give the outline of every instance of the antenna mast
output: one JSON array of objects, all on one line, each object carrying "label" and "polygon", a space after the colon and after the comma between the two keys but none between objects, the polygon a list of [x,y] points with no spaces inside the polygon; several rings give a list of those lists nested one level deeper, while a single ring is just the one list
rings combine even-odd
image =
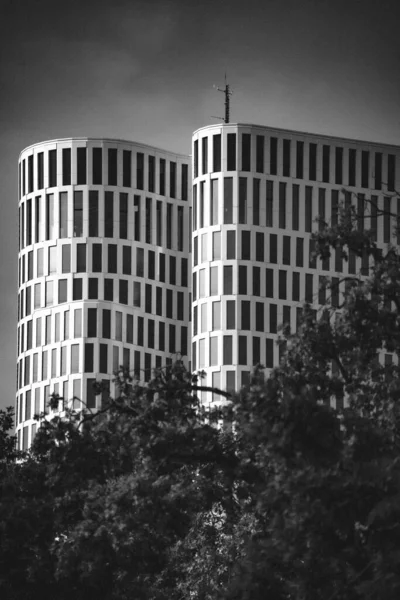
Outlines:
[{"label": "antenna mast", "polygon": [[218,87],[214,85],[214,89],[215,88],[219,91],[225,94],[225,118],[219,117],[213,117],[216,118],[220,119],[226,124],[228,124],[230,120],[230,96],[231,96],[233,92],[231,91],[230,86],[227,82],[226,77],[226,72],[225,75],[225,87],[223,88]]}]

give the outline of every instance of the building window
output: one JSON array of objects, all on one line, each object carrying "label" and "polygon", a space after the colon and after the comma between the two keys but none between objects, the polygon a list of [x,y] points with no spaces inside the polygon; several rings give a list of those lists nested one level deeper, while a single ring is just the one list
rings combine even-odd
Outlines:
[{"label": "building window", "polygon": [[256,137],[256,172],[259,173],[263,173],[264,171],[264,136],[258,135]]},{"label": "building window", "polygon": [[218,282],[219,284],[218,273],[218,266],[215,266],[210,268],[210,296],[217,295],[218,295],[219,291],[219,287]]},{"label": "building window", "polygon": [[233,267],[231,266],[224,266],[223,269],[223,291],[224,295],[231,295],[233,292]]},{"label": "building window", "polygon": [[[70,273],[71,271],[71,249],[70,245],[62,245],[62,273]],[[38,253],[38,260],[39,258],[39,251]],[[38,270],[38,277],[39,275],[39,268]]]},{"label": "building window", "polygon": [[166,163],[165,159],[160,159],[159,164],[159,194],[161,195],[165,195],[165,181],[166,167]]},{"label": "building window", "polygon": [[264,332],[264,303],[262,302],[257,302],[256,305],[256,331],[260,332]]},{"label": "building window", "polygon": [[270,333],[277,333],[277,305],[275,304],[270,304],[269,309]]},{"label": "building window", "polygon": [[304,239],[302,238],[296,238],[296,266],[299,267],[303,267],[304,257]]},{"label": "building window", "polygon": [[269,262],[273,264],[277,264],[277,235],[275,234],[270,234],[270,243]]},{"label": "building window", "polygon": [[194,140],[193,162],[194,178],[197,178],[198,176],[198,155],[199,157],[198,148],[198,140]]},{"label": "building window", "polygon": [[287,271],[283,270],[279,270],[279,280],[278,278],[279,284],[279,288],[278,292],[279,296],[279,299],[287,299]]},{"label": "building window", "polygon": [[143,190],[144,188],[144,154],[138,152],[137,154],[136,173],[136,185],[137,189]]},{"label": "building window", "polygon": [[366,188],[370,187],[369,186],[369,152],[367,151],[362,151],[361,156],[361,187]]},{"label": "building window", "polygon": [[183,251],[184,247],[184,236],[183,238],[184,230],[184,218],[183,207],[178,205],[177,210],[177,250],[179,251]]},{"label": "building window", "polygon": [[172,198],[176,198],[176,162],[175,162],[170,161],[170,197]]},{"label": "building window", "polygon": [[131,151],[125,150],[123,150],[123,187],[131,187]]},{"label": "building window", "polygon": [[200,229],[204,227],[204,182],[200,182],[200,189],[199,210],[199,227]]},{"label": "building window", "polygon": [[283,176],[290,177],[291,163],[291,144],[290,140],[284,139],[283,142]]},{"label": "building window", "polygon": [[[62,185],[71,185],[71,149],[65,147],[62,151]],[[33,178],[33,164],[32,166],[32,180]],[[27,166],[29,167],[29,161]],[[28,176],[29,174],[29,169],[28,170]],[[29,177],[28,182],[29,184]]]},{"label": "building window", "polygon": [[83,297],[82,290],[82,278],[75,278],[73,281],[73,300],[82,300],[82,295]]},{"label": "building window", "polygon": [[187,287],[188,285],[188,259],[186,258],[182,258],[181,261],[181,286],[183,287]]},{"label": "building window", "polygon": [[211,179],[210,200],[210,225],[214,225],[218,224],[218,179]]},{"label": "building window", "polygon": [[250,231],[242,231],[241,234],[241,246],[242,244],[241,252],[242,250],[241,256],[242,260],[251,260],[251,235]]},{"label": "building window", "polygon": [[102,185],[102,148],[93,148],[92,153],[92,181],[94,185]]},{"label": "building window", "polygon": [[172,249],[172,214],[173,208],[172,204],[167,203],[167,209],[166,230],[166,245],[168,249]]},{"label": "building window", "polygon": [[253,225],[258,226],[260,225],[260,179],[253,179]]},{"label": "building window", "polygon": [[292,300],[295,301],[299,301],[300,299],[300,274],[297,272],[293,272],[292,285]]},{"label": "building window", "polygon": [[251,134],[242,134],[242,171],[251,171]]},{"label": "building window", "polygon": [[77,185],[85,185],[87,182],[87,151],[85,147],[77,148]]},{"label": "building window", "polygon": [[343,148],[339,147],[335,147],[335,183],[338,184],[342,184],[343,182]]},{"label": "building window", "polygon": [[146,198],[145,215],[145,242],[149,244],[153,243],[152,242],[152,199],[150,198]]},{"label": "building window", "polygon": [[120,193],[119,198],[119,221],[120,219],[119,228],[119,235],[120,239],[128,239],[128,193]]},{"label": "building window", "polygon": [[266,226],[269,227],[273,227],[273,182],[271,181],[267,181],[266,184]]},{"label": "building window", "polygon": [[47,240],[51,240],[56,239],[55,219],[54,208],[54,194],[47,194],[46,197],[46,209],[45,238]]},{"label": "building window", "polygon": [[221,171],[221,134],[217,134],[212,136],[213,140],[213,172],[217,172]]},{"label": "building window", "polygon": [[243,336],[241,335],[239,336],[238,337],[238,364],[241,365],[247,365],[247,336]]},{"label": "building window", "polygon": [[382,189],[382,153],[375,153],[375,163],[374,184],[375,190],[379,190]]},{"label": "building window", "polygon": [[227,171],[236,171],[236,133],[227,133]]},{"label": "building window", "polygon": [[233,178],[224,178],[224,224],[233,224]]},{"label": "building window", "polygon": [[235,259],[236,255],[236,231],[232,230],[228,230],[227,233],[226,257],[228,260],[231,259]]},{"label": "building window", "polygon": [[323,230],[326,224],[326,220],[325,201],[326,192],[325,188],[319,188],[318,191],[318,223],[319,231]]},{"label": "building window", "polygon": [[311,143],[310,142],[309,149],[309,179],[313,181],[316,181],[316,177],[317,157],[317,144]]},{"label": "building window", "polygon": [[84,244],[77,244],[76,248],[77,266],[76,270],[78,273],[82,273],[86,272],[86,244],[82,243]]},{"label": "building window", "polygon": [[282,257],[282,263],[285,265],[290,265],[290,253],[291,240],[290,236],[283,236]]},{"label": "building window", "polygon": [[123,268],[122,270],[123,274],[127,275],[131,275],[132,271],[131,250],[131,246],[123,246]]},{"label": "building window", "polygon": [[105,339],[111,339],[111,310],[107,309],[103,309],[102,314],[102,337]]},{"label": "building window", "polygon": [[323,145],[323,153],[322,178],[323,182],[329,183],[330,179],[330,146],[326,145]]},{"label": "building window", "polygon": [[52,306],[54,301],[53,292],[53,286],[54,282],[52,281],[46,281],[45,292],[45,306]]},{"label": "building window", "polygon": [[233,364],[233,338],[231,335],[225,336],[227,335],[223,336],[223,364],[225,365],[229,365]]},{"label": "building window", "polygon": [[312,228],[312,196],[313,188],[309,186],[306,186],[305,191],[305,231],[307,232],[311,232]]},{"label": "building window", "polygon": [[159,255],[159,281],[165,283],[166,279],[165,278],[166,273],[165,260],[165,254],[161,253]]},{"label": "building window", "polygon": [[108,247],[108,273],[117,273],[117,245],[115,244],[109,244]]},{"label": "building window", "polygon": [[92,271],[94,272],[98,272],[98,273],[102,272],[102,244],[97,243],[92,245]]},{"label": "building window", "polygon": [[45,153],[41,152],[37,154],[37,186],[38,190],[40,190],[44,188],[44,154]]},{"label": "building window", "polygon": [[60,238],[68,238],[68,196],[67,192],[60,192],[59,206],[60,220]]},{"label": "building window", "polygon": [[114,196],[113,192],[106,191],[104,197],[104,237],[114,237]]},{"label": "building window", "polygon": [[188,165],[186,164],[182,164],[181,169],[181,196],[182,200],[186,201],[188,198]]},{"label": "building window", "polygon": [[212,260],[220,260],[221,258],[221,233],[220,231],[216,231],[212,233]]},{"label": "building window", "polygon": [[296,178],[301,179],[303,179],[304,161],[304,142],[300,141],[296,141]]},{"label": "building window", "polygon": [[202,156],[202,174],[206,174],[208,171],[208,137],[205,137],[201,139]]},{"label": "building window", "polygon": [[241,301],[241,329],[244,330],[249,330],[251,329],[250,306],[250,301]]},{"label": "building window", "polygon": [[155,157],[153,156],[148,156],[148,191],[150,192],[154,192],[155,190]]},{"label": "building window", "polygon": [[141,283],[139,282],[134,282],[133,287],[133,306],[141,308]]},{"label": "building window", "polygon": [[[41,198],[36,196],[35,201],[35,243],[41,241],[40,228],[40,222],[41,224],[40,215],[40,204]],[[21,234],[23,231],[23,229],[21,229]]]},{"label": "building window", "polygon": [[277,138],[271,136],[270,141],[270,174],[272,175],[276,175],[277,173],[277,156],[278,142]]},{"label": "building window", "polygon": [[83,237],[83,191],[74,191],[74,202],[73,209],[74,207],[73,218],[73,225],[74,237]]},{"label": "building window", "polygon": [[78,373],[80,372],[79,365],[79,346],[78,344],[75,344],[71,345],[71,373]]},{"label": "building window", "polygon": [[286,183],[280,181],[279,186],[279,228],[286,228]]},{"label": "building window", "polygon": [[348,183],[351,187],[356,185],[356,150],[354,149],[349,149],[349,153],[348,174]]},{"label": "building window", "polygon": [[119,283],[119,303],[127,305],[128,303],[128,281],[120,278]]},{"label": "building window", "polygon": [[[130,344],[133,344],[133,316],[132,314],[128,314],[127,316],[126,314],[126,342]],[[153,323],[154,325],[154,321],[152,321]]]},{"label": "building window", "polygon": [[57,183],[57,155],[56,150],[50,150],[49,153],[48,173],[49,187],[56,187]]},{"label": "building window", "polygon": [[78,338],[82,336],[82,309],[76,309],[74,312],[74,338]]},{"label": "building window", "polygon": [[260,232],[256,232],[256,261],[259,262],[264,262],[264,233]]},{"label": "building window", "polygon": [[97,300],[98,298],[98,279],[96,278],[89,278],[88,283],[88,298]]},{"label": "building window", "polygon": [[134,240],[136,241],[140,241],[140,227],[141,229],[140,220],[140,196],[135,195],[134,198]]},{"label": "building window", "polygon": [[238,270],[238,294],[241,295],[247,295],[247,267],[242,265],[239,265]]}]

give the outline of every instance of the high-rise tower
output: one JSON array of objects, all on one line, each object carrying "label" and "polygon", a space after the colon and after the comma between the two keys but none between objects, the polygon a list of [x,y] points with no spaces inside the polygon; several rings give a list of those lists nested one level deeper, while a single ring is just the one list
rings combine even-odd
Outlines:
[{"label": "high-rise tower", "polygon": [[189,158],[140,144],[118,140],[75,138],[49,141],[26,148],[19,157],[19,252],[17,418],[17,433],[21,447],[28,448],[36,429],[35,414],[46,411],[49,395],[55,392],[64,398],[64,402],[79,409],[81,397],[93,409],[99,407],[102,398],[94,397],[92,384],[95,379],[109,382],[119,365],[130,366],[143,381],[149,380],[153,367],[164,365],[179,351],[187,362],[189,339],[189,224],[190,179]]},{"label": "high-rise tower", "polygon": [[[339,306],[345,286],[345,275],[368,275],[368,263],[350,254],[348,263],[343,260],[340,249],[327,261],[314,260],[311,233],[319,228],[318,217],[329,223],[337,222],[340,202],[355,207],[359,228],[373,229],[379,245],[400,243],[394,229],[400,214],[400,202],[394,190],[400,190],[399,147],[244,124],[219,124],[198,129],[193,136],[193,186],[192,361],[193,369],[206,371],[205,385],[237,390],[248,381],[252,368],[259,363],[269,369],[279,364],[278,330],[285,322],[295,331],[302,303],[307,302],[317,310],[324,305],[327,292],[324,286],[325,277],[333,281],[332,302]],[[210,394],[202,394],[205,401],[211,400]]]},{"label": "high-rise tower", "polygon": [[[344,277],[368,275],[369,262],[351,254],[345,262],[339,249],[326,261],[314,260],[311,233],[319,228],[318,217],[329,223],[337,222],[340,204],[353,205],[360,229],[371,229],[379,246],[400,243],[394,227],[400,219],[400,147],[245,124],[226,123],[201,128],[193,134],[192,179],[189,158],[138,143],[115,140],[79,138],[54,140],[25,148],[19,160],[19,250],[17,428],[20,448],[30,445],[36,426],[33,415],[45,410],[48,397],[54,391],[79,409],[81,398],[94,410],[101,405],[101,397],[93,397],[93,380],[111,381],[113,371],[122,364],[132,369],[143,382],[149,379],[153,368],[165,365],[180,353],[193,371],[205,370],[207,386],[238,390],[246,382],[253,367],[259,362],[268,370],[279,364],[278,330],[285,322],[295,331],[301,305],[305,300],[318,312],[326,300],[325,277],[334,283],[331,302],[339,306],[345,287]],[[210,393],[203,393],[203,402],[213,401]]]}]

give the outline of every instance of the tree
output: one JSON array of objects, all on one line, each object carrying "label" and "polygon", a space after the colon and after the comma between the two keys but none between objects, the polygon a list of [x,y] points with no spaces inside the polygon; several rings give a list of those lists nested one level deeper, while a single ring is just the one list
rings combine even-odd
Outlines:
[{"label": "tree", "polygon": [[1,481],[0,518],[5,522],[0,543],[0,564],[4,579],[0,581],[0,590],[7,598],[66,597],[85,598],[165,598],[175,589],[180,575],[169,559],[171,549],[190,533],[199,514],[209,512],[216,503],[228,510],[230,500],[229,463],[235,461],[234,454],[221,444],[221,433],[208,422],[205,412],[192,392],[196,383],[180,364],[160,372],[146,388],[139,387],[126,373],[120,373],[120,395],[98,414],[68,412],[66,419],[60,416],[42,422],[29,456],[19,464],[15,464],[13,473]]},{"label": "tree", "polygon": [[[226,400],[226,404],[208,416],[195,394],[202,386],[179,363],[162,371],[144,388],[122,371],[119,396],[96,414],[67,412],[66,416],[43,421],[30,454],[18,457],[0,425],[0,447],[6,448],[6,468],[0,472],[0,594],[14,600],[37,598],[76,598],[170,600],[320,600],[398,599],[400,593],[399,314],[399,256],[396,248],[378,246],[373,232],[359,226],[360,218],[351,208],[341,212],[337,223],[320,231],[314,238],[318,260],[325,260],[331,251],[353,264],[356,256],[364,271],[326,282],[327,298],[318,313],[306,304],[298,333],[282,332],[283,362],[265,380],[262,369],[256,370],[249,386]],[[220,429],[213,425],[214,418],[227,424]]]},{"label": "tree", "polygon": [[[285,359],[266,382],[256,379],[248,390],[235,399],[233,408],[237,434],[237,446],[241,467],[241,496],[247,498],[238,524],[244,549],[236,563],[235,576],[225,598],[242,600],[261,598],[308,600],[320,598],[351,600],[400,597],[400,569],[399,368],[399,256],[396,247],[379,248],[375,240],[375,233],[360,227],[359,216],[350,208],[342,211],[337,225],[325,228],[315,237],[317,257],[324,260],[334,251],[347,261],[351,255],[358,257],[364,266],[363,278],[360,274],[327,283],[331,296],[317,318],[314,310],[305,305],[302,325],[297,335],[286,335],[285,343],[287,350]],[[342,304],[337,304],[338,286],[346,286]],[[342,410],[331,409],[330,403],[341,405],[344,396],[349,406]],[[250,517],[253,523],[251,532],[245,525]],[[379,362],[379,354],[385,356],[384,362]]]}]

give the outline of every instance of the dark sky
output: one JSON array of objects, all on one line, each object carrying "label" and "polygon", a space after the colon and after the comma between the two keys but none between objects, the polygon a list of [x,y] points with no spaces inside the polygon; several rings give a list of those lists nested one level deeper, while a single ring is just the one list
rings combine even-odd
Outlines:
[{"label": "dark sky", "polygon": [[223,96],[213,89],[213,84],[223,85],[225,70],[233,90],[231,120],[396,144],[400,144],[400,52],[399,31],[400,3],[396,0],[143,0],[0,0],[0,171],[2,214],[0,224],[0,407],[14,403],[16,339],[17,241],[17,161],[19,152],[31,143],[67,136],[104,136],[135,140],[189,154],[192,130],[215,121],[210,116],[223,114]]}]

